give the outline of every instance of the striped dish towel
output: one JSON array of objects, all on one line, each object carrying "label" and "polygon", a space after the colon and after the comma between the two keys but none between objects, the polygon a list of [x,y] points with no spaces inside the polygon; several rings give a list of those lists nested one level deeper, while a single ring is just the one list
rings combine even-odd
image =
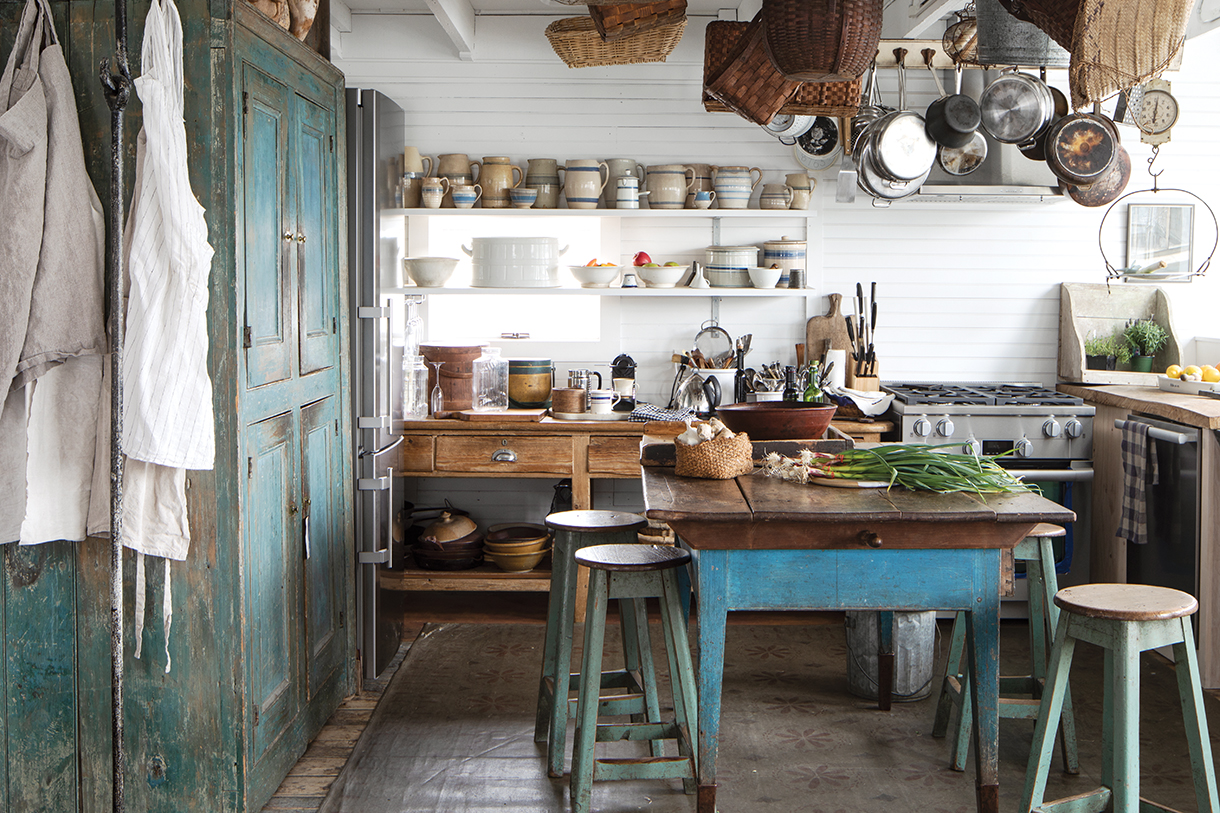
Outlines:
[{"label": "striped dish towel", "polygon": [[664,409],[651,404],[640,402],[629,415],[629,421],[634,422],[665,421],[688,421],[695,419],[695,411],[689,407],[677,409]]},{"label": "striped dish towel", "polygon": [[1160,482],[1156,455],[1148,440],[1149,424],[1136,421],[1125,421],[1121,428],[1121,459],[1123,471],[1122,499],[1120,521],[1116,536],[1134,544],[1145,544],[1149,541],[1146,487]]}]

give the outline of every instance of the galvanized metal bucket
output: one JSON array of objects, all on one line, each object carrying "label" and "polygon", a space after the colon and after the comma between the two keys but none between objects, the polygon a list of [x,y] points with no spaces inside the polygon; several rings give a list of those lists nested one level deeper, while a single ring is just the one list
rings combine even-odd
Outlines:
[{"label": "galvanized metal bucket", "polygon": [[[892,701],[906,702],[924,699],[931,694],[933,681],[936,622],[936,611],[911,612],[895,611],[893,626],[893,642],[895,657]],[[854,695],[868,699],[878,699],[878,636],[876,611],[847,611],[845,622],[847,654],[848,689]]]},{"label": "galvanized metal bucket", "polygon": [[977,61],[983,65],[1004,66],[1055,67],[1068,68],[1071,54],[1033,24],[1019,20],[1002,7],[998,0],[976,0],[978,54]]}]

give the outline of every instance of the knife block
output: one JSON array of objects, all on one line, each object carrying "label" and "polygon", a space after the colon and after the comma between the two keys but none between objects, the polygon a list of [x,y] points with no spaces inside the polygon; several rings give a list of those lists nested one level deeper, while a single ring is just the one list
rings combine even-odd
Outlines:
[{"label": "knife block", "polygon": [[[868,376],[856,376],[853,363],[849,360],[847,364],[847,368],[845,378],[845,386],[850,389],[868,392],[873,392],[880,391],[880,379],[878,375]],[[879,364],[874,364],[874,372],[879,371]]]}]

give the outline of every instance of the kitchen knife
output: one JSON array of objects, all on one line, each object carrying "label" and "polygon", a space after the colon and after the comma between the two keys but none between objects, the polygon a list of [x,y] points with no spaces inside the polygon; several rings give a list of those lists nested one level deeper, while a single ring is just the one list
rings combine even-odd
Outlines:
[{"label": "kitchen knife", "polygon": [[851,343],[851,350],[852,358],[858,360],[859,358],[855,333],[852,317],[847,316],[845,317],[848,336]]}]

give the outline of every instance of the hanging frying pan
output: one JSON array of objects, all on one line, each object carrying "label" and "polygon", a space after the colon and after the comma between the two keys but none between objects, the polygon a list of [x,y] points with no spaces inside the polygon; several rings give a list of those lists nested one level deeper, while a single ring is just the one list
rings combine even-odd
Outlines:
[{"label": "hanging frying pan", "polygon": [[1074,186],[1088,186],[1106,177],[1117,159],[1119,145],[1116,129],[1100,114],[1078,112],[1064,117],[1053,123],[1047,131],[1045,141],[1046,163],[1053,173],[1063,181]]},{"label": "hanging frying pan", "polygon": [[1078,204],[1089,207],[1097,207],[1109,204],[1118,198],[1124,191],[1130,179],[1131,165],[1129,155],[1120,144],[1117,148],[1117,157],[1111,170],[1101,179],[1087,186],[1075,186],[1062,184],[1065,188],[1065,192]]},{"label": "hanging frying pan", "polygon": [[925,114],[925,133],[941,147],[962,148],[969,144],[981,122],[981,114],[977,103],[971,98],[960,93],[960,77],[961,65],[957,67],[957,90],[951,95],[945,92],[937,72],[933,67],[934,49],[922,49],[925,64],[932,76],[939,95],[928,107]]},{"label": "hanging frying pan", "polygon": [[[1040,72],[1040,79],[1046,86],[1051,95],[1053,102],[1052,124],[1056,121],[1069,113],[1069,106],[1066,96],[1057,88],[1046,83],[1046,67],[1041,67]],[[1032,143],[1022,144],[1019,148],[1023,155],[1031,160],[1040,161],[1046,161],[1045,144],[1045,138],[1046,130],[1035,137]]]}]

